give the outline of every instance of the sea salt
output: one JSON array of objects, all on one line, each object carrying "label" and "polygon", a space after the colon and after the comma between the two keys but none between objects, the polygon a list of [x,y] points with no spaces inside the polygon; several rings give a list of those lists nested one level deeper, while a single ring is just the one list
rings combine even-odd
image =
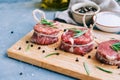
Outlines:
[{"label": "sea salt", "polygon": [[106,14],[101,14],[97,15],[97,20],[96,18],[97,22],[98,23],[102,25],[109,26],[120,26],[120,16],[116,15],[118,14],[110,13],[104,13]]}]

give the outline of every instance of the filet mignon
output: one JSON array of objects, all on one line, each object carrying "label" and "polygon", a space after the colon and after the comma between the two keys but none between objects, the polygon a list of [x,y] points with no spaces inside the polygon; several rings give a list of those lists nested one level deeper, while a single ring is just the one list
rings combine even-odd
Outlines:
[{"label": "filet mignon", "polygon": [[61,42],[60,49],[65,51],[80,55],[85,55],[85,54],[93,49],[93,39],[92,34],[90,29],[86,28],[75,28],[77,32],[78,31],[80,30],[82,32],[87,31],[81,35],[77,37],[75,37],[73,36],[77,33],[73,30],[69,29],[65,32],[62,34],[61,38]]},{"label": "filet mignon", "polygon": [[42,45],[45,45],[52,44],[58,41],[58,36],[56,35],[58,35],[60,30],[57,28],[51,27],[48,25],[40,24],[36,24],[34,27],[34,32],[31,38],[31,42]]},{"label": "filet mignon", "polygon": [[118,42],[120,42],[120,40],[108,40],[110,41],[105,41],[100,43],[98,46],[96,54],[96,58],[101,62],[112,65],[120,65],[120,54],[116,51],[111,48],[112,45]]}]

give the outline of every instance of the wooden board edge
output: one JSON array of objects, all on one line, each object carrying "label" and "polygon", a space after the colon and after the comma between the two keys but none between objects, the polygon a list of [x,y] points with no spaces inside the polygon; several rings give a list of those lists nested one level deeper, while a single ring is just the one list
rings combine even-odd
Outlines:
[{"label": "wooden board edge", "polygon": [[43,68],[49,70],[54,71],[61,74],[75,78],[82,79],[83,80],[87,80],[85,79],[90,80],[100,80],[100,79],[86,75],[87,74],[81,74],[74,71],[72,71],[65,69],[58,67],[60,66],[54,66],[56,65],[49,64],[45,62],[39,61],[34,59],[34,60],[25,56],[21,55],[15,53],[10,51],[10,49],[8,49],[7,52],[8,57],[22,61],[26,63],[27,63]]}]

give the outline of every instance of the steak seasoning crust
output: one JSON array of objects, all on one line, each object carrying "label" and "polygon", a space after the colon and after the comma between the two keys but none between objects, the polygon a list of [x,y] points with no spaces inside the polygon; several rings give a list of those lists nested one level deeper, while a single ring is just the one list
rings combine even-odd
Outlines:
[{"label": "steak seasoning crust", "polygon": [[35,25],[34,28],[34,32],[31,38],[31,42],[42,45],[47,45],[52,44],[58,41],[58,35],[60,30],[57,28],[49,26],[51,25],[39,24],[39,23]]},{"label": "steak seasoning crust", "polygon": [[63,33],[61,37],[61,42],[60,49],[66,51],[66,52],[70,52],[75,54],[82,55],[82,56],[86,54],[88,52],[92,50],[94,45],[94,41],[91,30],[87,28],[70,28],[72,29],[67,29],[66,32]]}]

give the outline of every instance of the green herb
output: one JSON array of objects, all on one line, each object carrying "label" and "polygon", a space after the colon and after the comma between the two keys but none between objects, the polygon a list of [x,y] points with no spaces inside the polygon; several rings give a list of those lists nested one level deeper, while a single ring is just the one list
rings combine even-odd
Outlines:
[{"label": "green herb", "polygon": [[112,73],[112,71],[107,70],[97,66],[95,67],[98,68],[98,69],[107,73]]},{"label": "green herb", "polygon": [[120,42],[116,43],[111,46],[112,49],[118,52],[119,50],[120,52]]},{"label": "green herb", "polygon": [[45,58],[46,58],[53,55],[58,55],[60,53],[51,53],[45,56]]},{"label": "green herb", "polygon": [[74,38],[78,37],[86,33],[87,31],[88,30],[83,30],[85,31],[77,32],[74,36]]},{"label": "green herb", "polygon": [[83,64],[85,70],[88,76],[89,74],[90,76],[88,66],[84,61]]},{"label": "green herb", "polygon": [[28,44],[25,51],[28,51],[30,48],[30,44]]},{"label": "green herb", "polygon": [[76,28],[71,28],[67,29],[70,30],[74,31],[75,35],[74,33],[74,38],[78,37],[86,33],[88,31],[86,30],[82,31]]},{"label": "green herb", "polygon": [[45,19],[42,19],[41,21],[41,25],[42,24],[53,26],[53,22],[50,22]]},{"label": "green herb", "polygon": [[68,28],[66,29],[71,30],[75,32],[80,32],[82,31],[76,28]]}]

